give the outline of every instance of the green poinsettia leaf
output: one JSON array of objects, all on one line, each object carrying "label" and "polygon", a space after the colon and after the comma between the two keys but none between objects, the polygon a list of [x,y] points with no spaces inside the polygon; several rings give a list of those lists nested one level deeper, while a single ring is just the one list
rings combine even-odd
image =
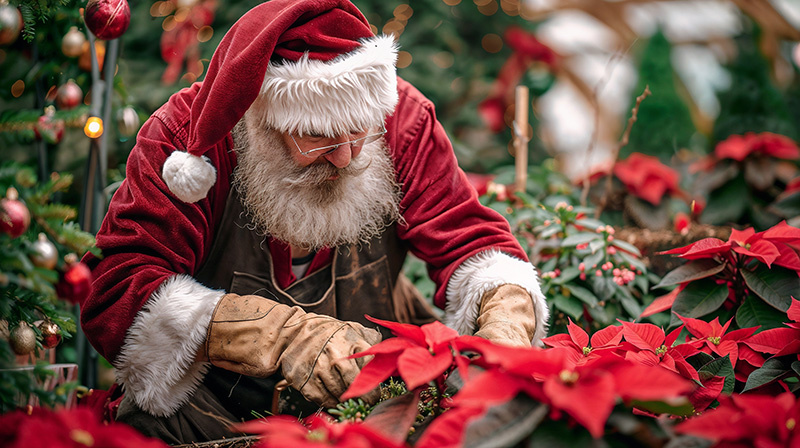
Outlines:
[{"label": "green poinsettia leaf", "polygon": [[762,366],[751,373],[748,377],[744,388],[741,392],[746,392],[753,389],[769,384],[783,377],[792,371],[789,366],[785,365],[780,359],[772,358],[765,361],[765,362]]},{"label": "green poinsettia leaf", "polygon": [[728,296],[728,288],[726,284],[718,284],[711,279],[706,278],[688,284],[676,297],[672,307],[673,315],[672,324],[679,325],[680,321],[675,314],[685,317],[699,318],[716,310],[722,305]]},{"label": "green poinsettia leaf", "polygon": [[581,319],[583,315],[583,303],[577,298],[573,296],[568,297],[560,294],[555,296],[554,302],[555,308],[563,312],[576,320]]},{"label": "green poinsettia leaf", "polygon": [[655,414],[667,414],[676,416],[687,417],[692,415],[694,411],[693,405],[684,397],[673,401],[649,401],[631,400],[631,405],[636,408],[645,410]]},{"label": "green poinsettia leaf", "polygon": [[800,361],[793,361],[791,365],[793,371],[798,375],[800,375]]},{"label": "green poinsettia leaf", "polygon": [[768,207],[769,210],[781,216],[789,218],[790,217],[800,216],[800,191],[797,192],[782,198]]},{"label": "green poinsettia leaf", "polygon": [[722,225],[729,222],[736,222],[746,209],[749,201],[749,193],[748,188],[742,176],[740,175],[720,188],[712,192],[709,196],[707,204],[700,217],[701,222],[708,224]]},{"label": "green poinsettia leaf", "polygon": [[712,276],[722,271],[727,266],[712,259],[699,259],[690,261],[667,273],[654,288],[658,288],[698,280]]},{"label": "green poinsettia leaf", "polygon": [[598,298],[589,290],[580,286],[574,285],[568,285],[564,287],[569,291],[572,296],[576,297],[589,306],[594,307],[598,305]]},{"label": "green poinsettia leaf", "polygon": [[733,392],[735,381],[734,371],[728,354],[723,357],[717,358],[701,367],[698,371],[699,377],[703,380],[716,376],[721,376],[725,377],[725,381],[722,393],[730,395]]},{"label": "green poinsettia leaf", "polygon": [[795,271],[777,266],[773,266],[770,270],[766,265],[758,264],[755,270],[751,271],[743,268],[741,272],[747,286],[767,303],[778,310],[786,312],[791,304],[791,297],[798,294],[800,290],[800,278]]},{"label": "green poinsettia leaf", "polygon": [[786,314],[772,307],[759,297],[755,296],[748,296],[743,302],[738,309],[735,316],[736,322],[739,328],[747,328],[760,326],[759,331],[774,328],[782,327],[787,318]]}]

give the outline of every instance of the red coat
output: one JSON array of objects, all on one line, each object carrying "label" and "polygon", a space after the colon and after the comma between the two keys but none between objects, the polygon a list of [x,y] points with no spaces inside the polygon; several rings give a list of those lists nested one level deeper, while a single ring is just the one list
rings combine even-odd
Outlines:
[{"label": "red coat", "polygon": [[[93,293],[83,306],[81,317],[82,328],[93,346],[112,363],[119,354],[128,329],[153,292],[168,278],[180,274],[193,275],[202,264],[209,250],[229,192],[236,159],[230,134],[205,154],[217,170],[217,180],[205,199],[192,203],[184,203],[170,192],[160,175],[165,159],[176,149],[186,148],[192,103],[202,84],[198,83],[177,93],[144,124],[128,160],[126,179],[112,198],[107,215],[97,235],[97,245],[104,256],[100,259],[88,254],[85,259],[94,275]],[[399,100],[394,114],[388,117],[386,139],[403,194],[400,207],[407,226],[398,225],[398,236],[407,242],[412,253],[430,265],[429,274],[437,286],[434,301],[437,306],[445,308],[447,281],[463,261],[491,247],[528,262],[526,255],[510,231],[507,221],[497,213],[481,205],[474,190],[459,167],[446,133],[436,118],[433,104],[407,82],[398,79]]]}]

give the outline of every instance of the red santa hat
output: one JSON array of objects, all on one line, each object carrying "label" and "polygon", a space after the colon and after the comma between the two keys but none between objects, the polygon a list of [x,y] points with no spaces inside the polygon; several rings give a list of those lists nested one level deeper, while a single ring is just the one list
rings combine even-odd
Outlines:
[{"label": "red santa hat", "polygon": [[250,10],[231,27],[214,53],[201,88],[192,104],[187,147],[176,150],[165,161],[161,175],[169,189],[181,200],[190,203],[203,199],[216,181],[216,171],[203,154],[226,137],[259,95],[263,98],[265,123],[280,131],[334,135],[379,126],[394,109],[397,99],[395,62],[397,50],[393,37],[374,36],[367,21],[358,9],[347,0],[271,0]]}]

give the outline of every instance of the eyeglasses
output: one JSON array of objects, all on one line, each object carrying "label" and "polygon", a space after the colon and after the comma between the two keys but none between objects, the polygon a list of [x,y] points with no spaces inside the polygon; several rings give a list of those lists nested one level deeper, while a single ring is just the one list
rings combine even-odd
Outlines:
[{"label": "eyeglasses", "polygon": [[382,126],[381,130],[375,133],[369,134],[363,137],[356,139],[336,144],[319,147],[304,151],[300,147],[293,134],[289,134],[300,153],[305,156],[320,151],[328,150],[326,152],[331,152],[343,145],[350,145],[358,147],[374,142],[384,135],[388,131]]}]

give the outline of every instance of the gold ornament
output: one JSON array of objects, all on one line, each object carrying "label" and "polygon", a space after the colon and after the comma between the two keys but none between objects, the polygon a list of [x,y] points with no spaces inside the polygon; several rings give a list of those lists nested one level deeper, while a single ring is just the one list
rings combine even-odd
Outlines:
[{"label": "gold ornament", "polygon": [[27,322],[21,321],[18,326],[11,331],[9,339],[9,344],[16,355],[27,355],[33,352],[36,347],[36,335],[34,331]]},{"label": "gold ornament", "polygon": [[87,40],[84,34],[78,30],[77,26],[72,26],[62,40],[62,51],[65,56],[70,57],[77,57],[81,55],[83,51],[83,45]]}]

